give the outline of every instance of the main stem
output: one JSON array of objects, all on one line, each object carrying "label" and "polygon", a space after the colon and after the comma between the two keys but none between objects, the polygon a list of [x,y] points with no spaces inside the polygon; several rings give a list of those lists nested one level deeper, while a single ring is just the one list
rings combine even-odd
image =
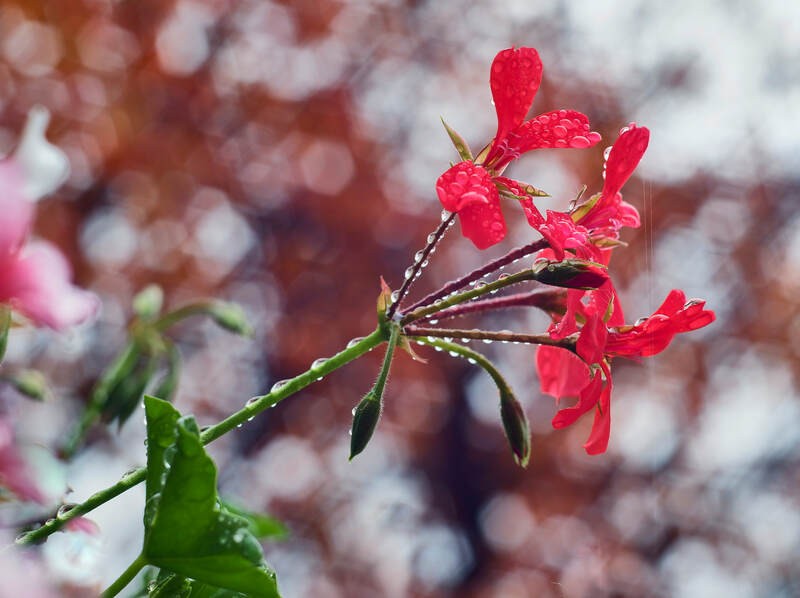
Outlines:
[{"label": "main stem", "polygon": [[[202,444],[208,444],[263,411],[364,354],[376,346],[387,340],[387,331],[378,328],[368,336],[352,344],[323,362],[317,361],[314,366],[264,395],[250,399],[243,408],[217,424],[205,429],[201,434]],[[45,540],[48,536],[62,528],[68,521],[89,512],[142,482],[146,476],[146,467],[141,467],[125,475],[115,484],[94,494],[68,511],[58,514],[37,529],[23,534],[17,538],[16,544],[27,545]]]},{"label": "main stem", "polygon": [[147,563],[146,559],[141,553],[122,574],[101,594],[101,598],[112,598],[117,595],[130,583]]}]

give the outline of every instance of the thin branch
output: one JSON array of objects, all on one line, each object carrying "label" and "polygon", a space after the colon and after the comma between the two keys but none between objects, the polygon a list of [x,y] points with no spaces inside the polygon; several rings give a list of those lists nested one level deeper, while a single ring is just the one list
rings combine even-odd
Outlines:
[{"label": "thin branch", "polygon": [[433,337],[451,339],[463,339],[535,344],[560,347],[574,352],[577,339],[573,335],[562,339],[554,339],[546,334],[542,335],[522,334],[509,331],[489,331],[474,329],[447,329],[412,326],[405,326],[404,333],[410,337]]},{"label": "thin branch", "polygon": [[508,265],[521,258],[546,248],[549,246],[546,240],[542,239],[537,241],[515,249],[475,270],[460,278],[446,284],[440,289],[432,293],[421,299],[409,307],[403,310],[406,313],[430,304],[437,300],[442,298],[451,293],[459,290],[474,281],[476,281],[488,274]]},{"label": "thin branch", "polygon": [[456,213],[454,212],[442,220],[436,230],[428,236],[428,243],[423,249],[415,255],[415,259],[397,295],[397,297],[392,303],[387,311],[387,319],[391,320],[423,266],[438,243],[454,220]]},{"label": "thin branch", "polygon": [[516,307],[536,307],[548,313],[564,311],[564,292],[551,290],[537,290],[533,291],[473,301],[454,306],[431,315],[420,321],[433,324],[437,321],[458,317],[473,313],[478,313]]}]

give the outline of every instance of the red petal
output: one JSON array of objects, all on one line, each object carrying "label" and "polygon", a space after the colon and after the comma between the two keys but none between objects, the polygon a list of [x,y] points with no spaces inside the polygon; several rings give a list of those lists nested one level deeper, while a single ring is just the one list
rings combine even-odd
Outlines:
[{"label": "red petal", "polygon": [[485,204],[481,203],[473,203],[465,206],[458,212],[463,236],[471,240],[478,249],[485,249],[499,242],[505,237],[507,229],[500,205],[500,199],[497,190],[492,186],[494,194],[489,197],[489,202]]},{"label": "red petal", "polygon": [[605,387],[600,395],[598,403],[598,408],[595,413],[592,429],[588,439],[584,446],[586,453],[592,455],[602,454],[607,450],[610,434],[611,419],[610,415],[610,399],[612,388],[612,382],[610,376],[610,372],[607,372],[607,382]]},{"label": "red petal", "polygon": [[542,63],[535,48],[521,47],[516,49],[512,48],[499,52],[495,58],[491,67],[490,84],[498,121],[498,129],[490,152],[490,156],[507,136],[510,131],[520,125],[529,111],[542,78]]},{"label": "red petal", "polygon": [[455,165],[442,174],[437,181],[436,190],[441,203],[446,210],[453,212],[459,212],[466,206],[474,204],[489,204],[497,195],[497,191],[492,182],[491,177],[483,167],[470,162],[464,161]]},{"label": "red petal", "polygon": [[570,351],[557,347],[542,345],[537,348],[536,361],[537,372],[539,376],[541,391],[558,399],[571,396],[578,396],[590,381],[590,372],[586,364],[578,357]]},{"label": "red petal", "polygon": [[537,148],[588,148],[599,142],[601,138],[599,134],[591,131],[588,119],[584,114],[573,110],[559,110],[543,114],[521,124],[508,135],[508,146],[514,151],[520,154]]},{"label": "red petal", "polygon": [[646,151],[649,141],[649,130],[645,127],[638,127],[632,123],[628,128],[624,129],[620,136],[614,144],[608,157],[605,167],[605,181],[602,192],[602,196],[610,198],[615,197],[625,183],[630,177]]},{"label": "red petal", "polygon": [[589,384],[580,393],[578,402],[575,406],[563,409],[557,412],[551,423],[554,428],[558,429],[570,425],[596,405],[602,389],[602,375],[596,374]]}]

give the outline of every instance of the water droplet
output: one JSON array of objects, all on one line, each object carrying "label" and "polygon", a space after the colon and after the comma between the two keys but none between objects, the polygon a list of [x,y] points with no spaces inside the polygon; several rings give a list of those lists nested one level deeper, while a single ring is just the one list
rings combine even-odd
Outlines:
[{"label": "water droplet", "polygon": [[59,507],[57,511],[57,518],[63,518],[78,505],[72,504],[64,504]]},{"label": "water droplet", "polygon": [[273,385],[270,390],[270,393],[278,392],[282,388],[290,381],[288,380],[280,380],[273,384]]},{"label": "water droplet", "polygon": [[236,428],[239,429],[237,428],[242,428],[243,424],[241,423],[237,425]]},{"label": "water droplet", "polygon": [[428,260],[425,260],[421,263],[421,267],[424,268],[428,266],[429,262]]},{"label": "water droplet", "polygon": [[497,280],[504,280],[510,277],[510,274],[506,273],[502,273],[498,276]]},{"label": "water droplet", "polygon": [[328,360],[328,358],[319,358],[312,362],[311,367],[311,369],[316,369],[320,367],[325,364]]},{"label": "water droplet", "polygon": [[249,399],[245,402],[245,407],[249,407],[257,403],[260,397],[253,397]]},{"label": "water droplet", "polygon": [[[421,260],[422,259],[424,255],[424,251],[420,250],[419,252],[418,250],[414,256],[414,261],[417,262]],[[429,240],[430,243],[433,240]]]},{"label": "water droplet", "polygon": [[450,351],[448,352],[451,357],[458,357],[459,355],[459,353],[455,351]]},{"label": "water droplet", "polygon": [[482,339],[483,343],[486,344],[490,344],[494,341],[491,339]]},{"label": "water droplet", "polygon": [[442,210],[441,215],[441,221],[443,222],[447,220],[451,215],[451,212],[450,212],[446,210]]},{"label": "water droplet", "polygon": [[425,343],[421,341],[417,340],[418,341],[415,341],[417,345],[421,346],[425,346]]},{"label": "water droplet", "polygon": [[427,237],[427,242],[429,243],[433,243],[436,238],[436,237],[435,233],[430,233]]},{"label": "water droplet", "polygon": [[253,420],[255,416],[252,416],[248,418],[247,421],[249,422],[253,421]]},{"label": "water droplet", "polygon": [[477,364],[476,360],[470,357],[467,360],[470,364],[475,365]]},{"label": "water droplet", "polygon": [[436,338],[432,336],[427,336],[427,340],[430,342],[435,342],[436,340]]},{"label": "water droplet", "polygon": [[414,273],[414,267],[412,266],[413,267],[408,267],[405,271],[404,275],[405,279],[407,279],[411,278]]},{"label": "water droplet", "polygon": [[612,150],[612,146],[609,146],[605,148],[603,154],[603,158],[604,160],[608,160],[609,157]]},{"label": "water droplet", "polygon": [[482,289],[486,287],[487,285],[488,284],[484,281],[479,281],[474,284],[476,289]]},{"label": "water droplet", "polygon": [[359,343],[364,340],[364,337],[356,337],[352,339],[347,343],[346,348],[351,348],[358,344]]},{"label": "water droplet", "polygon": [[438,324],[439,319],[430,319],[428,322],[429,324],[434,325]]},{"label": "water droplet", "polygon": [[466,338],[461,338],[460,341],[465,344],[469,344],[471,340],[472,339]]},{"label": "water droplet", "polygon": [[354,417],[355,415],[357,410],[357,406],[352,408],[351,413]]},{"label": "water droplet", "polygon": [[390,298],[393,303],[398,301],[399,295],[399,291],[393,291],[391,294]]},{"label": "water droplet", "polygon": [[444,351],[443,350],[443,348],[439,346],[434,346],[435,351],[440,352]]}]

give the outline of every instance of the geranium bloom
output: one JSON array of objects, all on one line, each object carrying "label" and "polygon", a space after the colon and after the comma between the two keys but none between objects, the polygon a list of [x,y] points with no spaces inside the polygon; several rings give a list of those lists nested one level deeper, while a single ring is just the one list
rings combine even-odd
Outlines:
[{"label": "geranium bloom", "polygon": [[438,196],[444,208],[459,215],[463,235],[468,238],[481,250],[502,241],[507,229],[500,205],[500,194],[520,199],[527,198],[535,191],[529,185],[501,176],[507,165],[526,152],[541,148],[588,148],[600,141],[600,134],[590,131],[588,119],[584,114],[570,110],[559,110],[543,114],[529,120],[525,120],[541,81],[542,65],[537,52],[534,48],[523,47],[503,50],[495,58],[491,67],[490,84],[498,121],[497,132],[492,142],[472,161],[465,160],[453,166],[438,179],[436,187]]},{"label": "geranium bloom", "polygon": [[591,292],[588,303],[578,300],[576,291],[568,301],[568,310],[564,317],[572,323],[560,328],[554,324],[550,333],[562,338],[568,335],[579,318],[584,322],[579,332],[576,348],[577,355],[557,347],[539,346],[536,361],[542,392],[552,395],[558,400],[567,397],[577,397],[577,403],[558,412],[552,422],[553,428],[562,428],[572,424],[585,413],[596,409],[591,433],[584,447],[588,454],[604,453],[609,441],[611,417],[610,400],[613,383],[610,364],[611,358],[617,356],[636,358],[654,355],[664,350],[678,333],[695,330],[714,322],[714,311],[704,309],[705,302],[698,300],[687,301],[681,290],[673,290],[653,315],[632,326],[613,325],[607,317],[610,303],[617,298],[610,285]]},{"label": "geranium bloom", "polygon": [[61,252],[52,244],[44,241],[27,241],[34,215],[35,201],[42,195],[48,193],[64,181],[66,158],[60,150],[46,141],[44,134],[48,116],[43,107],[32,111],[22,139],[14,154],[0,163],[0,304],[5,304],[29,318],[37,325],[44,325],[59,330],[84,320],[97,311],[99,303],[95,295],[70,285],[71,269]]},{"label": "geranium bloom", "polygon": [[579,257],[601,262],[601,247],[609,245],[608,240],[615,241],[619,238],[619,231],[623,226],[636,227],[640,226],[639,214],[634,206],[622,200],[621,188],[630,177],[643,156],[649,141],[649,129],[631,124],[623,129],[618,139],[608,151],[604,169],[605,180],[601,192],[568,214],[547,210],[545,220],[528,197],[521,201],[526,216],[529,222],[546,240],[558,259],[563,259],[565,249],[570,249]]}]

